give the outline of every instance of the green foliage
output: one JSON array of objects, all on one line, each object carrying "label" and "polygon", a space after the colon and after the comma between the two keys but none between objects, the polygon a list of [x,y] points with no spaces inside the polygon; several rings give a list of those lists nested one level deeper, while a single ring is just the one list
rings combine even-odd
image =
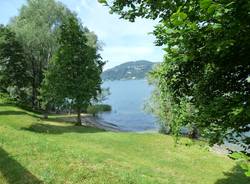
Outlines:
[{"label": "green foliage", "polygon": [[87,111],[88,114],[93,114],[91,115],[96,116],[98,112],[98,109],[94,106],[90,105],[92,106],[88,106],[86,111]]},{"label": "green foliage", "polygon": [[[52,59],[49,65],[48,69],[45,74],[45,78],[41,90],[41,96],[45,109],[49,108],[49,105],[54,104],[63,104],[66,99],[70,99],[71,104],[78,114],[78,122],[80,123],[81,120],[80,115],[81,111],[87,107],[90,103],[92,99],[96,99],[101,90],[100,86],[102,81],[100,76],[102,72],[102,68],[104,64],[101,59],[100,55],[98,53],[97,40],[90,42],[89,41],[86,35],[89,35],[89,31],[85,28],[84,29],[74,16],[71,16],[61,25],[60,30],[61,28],[59,41],[60,45],[58,50]],[[90,43],[95,43],[94,45],[88,44]]]},{"label": "green foliage", "polygon": [[98,0],[98,2],[103,4],[107,4],[107,1],[105,0]]},{"label": "green foliage", "polygon": [[7,27],[0,25],[0,81],[1,85],[0,87],[0,91],[9,93],[14,92],[14,99],[18,100],[20,103],[20,101],[24,101],[26,96],[27,96],[26,89],[29,85],[29,82],[30,76],[27,69],[28,64],[26,60],[25,59],[25,54],[22,45],[17,39],[15,33],[14,33]]},{"label": "green foliage", "polygon": [[[26,5],[23,5],[19,12],[19,15],[10,20],[9,28],[0,26],[0,78],[1,86],[0,90],[4,92],[8,92],[12,98],[17,100],[27,106],[31,106],[35,109],[42,109],[46,110],[53,109],[54,111],[63,109],[76,105],[75,99],[69,94],[73,94],[73,91],[79,89],[80,93],[85,93],[85,98],[92,98],[98,95],[100,82],[99,77],[103,64],[97,52],[100,48],[96,35],[85,28],[83,28],[77,22],[80,32],[75,31],[69,32],[67,27],[63,28],[62,24],[66,24],[69,18],[75,15],[61,3],[54,0],[46,0],[42,1],[36,0],[28,0]],[[71,76],[61,78],[68,82],[73,79],[82,85],[75,84],[68,87],[66,91],[72,91],[67,94],[61,94],[48,84],[45,79],[43,88],[41,90],[41,84],[45,76],[48,75],[52,78],[65,76],[60,69],[69,66],[69,70],[65,72],[70,72]],[[67,56],[65,63],[60,67],[54,67],[54,60],[62,60],[61,50],[68,51],[63,56]],[[86,71],[86,75],[81,78],[77,76],[79,71]],[[72,61],[79,68],[70,68],[68,61]],[[72,42],[69,44],[75,45],[75,48],[71,47],[66,43],[62,43],[65,40]],[[78,101],[83,101],[81,95],[77,94]],[[77,60],[83,61],[83,56],[85,64],[74,62]],[[85,87],[87,86],[92,86],[92,91]],[[71,41],[71,36],[76,37]],[[58,78],[53,82],[61,80]],[[80,34],[79,41],[77,39]],[[91,78],[94,80],[87,80]],[[58,72],[56,75],[54,72]],[[66,96],[69,98],[64,98]],[[62,49],[63,44],[64,48]]]},{"label": "green foliage", "polygon": [[94,116],[95,116],[99,113],[104,112],[108,112],[112,110],[112,107],[110,105],[106,104],[94,104],[96,105],[92,105],[88,106],[87,111],[87,113],[92,114]]},{"label": "green foliage", "polygon": [[238,163],[243,170],[245,170],[245,175],[249,177],[250,177],[250,157],[243,153],[239,152],[234,152],[236,153],[233,153],[229,156],[232,158],[237,160],[238,162]]},{"label": "green foliage", "polygon": [[31,77],[30,82],[30,87],[32,90],[30,97],[31,103],[33,107],[40,107],[37,97],[39,96],[38,88],[39,89],[44,76],[44,71],[48,67],[48,63],[54,54],[60,44],[56,41],[59,35],[59,28],[62,23],[62,21],[72,14],[66,7],[59,2],[52,0],[28,0],[26,5],[23,5],[20,10],[18,16],[14,17],[11,21],[9,26],[16,34],[18,40],[22,45],[25,52],[25,59],[27,62],[27,69]]},{"label": "green foliage", "polygon": [[136,17],[141,17],[160,20],[158,24],[153,32],[156,37],[156,44],[164,46],[166,53],[163,63],[151,73],[158,97],[155,103],[160,108],[156,114],[160,116],[166,124],[170,126],[177,136],[181,126],[191,125],[199,128],[202,135],[208,137],[211,144],[217,142],[221,143],[224,138],[234,141],[238,143],[246,140],[238,139],[234,139],[236,135],[242,135],[242,133],[249,131],[250,113],[250,86],[247,79],[250,73],[250,67],[249,63],[250,59],[250,28],[249,24],[250,20],[250,2],[247,0],[238,1],[234,0],[220,1],[205,0],[175,1],[175,3],[169,0],[162,1],[146,0],[125,1],[115,0],[109,4],[111,11],[117,13],[123,18],[134,21]]},{"label": "green foliage", "polygon": [[99,104],[95,105],[97,109],[99,109],[100,112],[107,112],[112,110],[112,107],[110,105],[106,104]]},{"label": "green foliage", "polygon": [[14,102],[12,98],[6,93],[0,93],[0,104],[10,104]]}]

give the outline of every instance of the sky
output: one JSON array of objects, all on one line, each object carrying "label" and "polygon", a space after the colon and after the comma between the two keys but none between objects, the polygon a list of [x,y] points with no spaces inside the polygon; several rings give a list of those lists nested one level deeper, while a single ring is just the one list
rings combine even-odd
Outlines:
[{"label": "sky", "polygon": [[[64,4],[70,9],[78,14],[78,16],[82,21],[83,25],[88,27],[92,31],[93,31],[97,34],[98,38],[103,44],[103,51],[101,51],[101,55],[105,61],[108,61],[104,68],[104,69],[108,69],[125,62],[129,61],[144,60],[148,60],[154,62],[161,62],[163,57],[164,52],[160,47],[154,46],[154,35],[149,34],[153,29],[157,22],[155,21],[144,19],[137,19],[137,21],[133,23],[126,21],[128,20],[119,19],[119,16],[115,14],[109,14],[109,8],[98,3],[97,0],[57,0]],[[22,5],[26,3],[26,0],[0,0],[0,24],[7,24],[11,17],[18,15],[18,12]]]}]

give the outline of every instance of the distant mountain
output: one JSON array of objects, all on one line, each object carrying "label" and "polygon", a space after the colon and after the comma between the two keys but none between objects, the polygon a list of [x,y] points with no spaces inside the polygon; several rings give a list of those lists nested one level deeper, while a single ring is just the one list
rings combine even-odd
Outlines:
[{"label": "distant mountain", "polygon": [[103,72],[102,77],[103,80],[127,80],[142,79],[146,77],[146,74],[158,63],[154,63],[149,61],[143,60],[138,60],[140,61],[127,62],[110,69],[107,70]]}]

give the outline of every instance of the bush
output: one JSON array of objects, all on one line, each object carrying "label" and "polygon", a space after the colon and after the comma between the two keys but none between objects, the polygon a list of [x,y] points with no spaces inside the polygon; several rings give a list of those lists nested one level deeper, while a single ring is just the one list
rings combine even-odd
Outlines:
[{"label": "bush", "polygon": [[238,161],[239,166],[245,171],[245,175],[248,177],[250,177],[250,156],[247,155],[241,152],[235,152],[231,154],[230,157]]},{"label": "bush", "polygon": [[87,113],[92,114],[94,117],[97,113],[104,112],[108,112],[112,110],[111,106],[106,104],[95,104],[97,105],[92,105],[87,108]]},{"label": "bush", "polygon": [[0,103],[5,104],[10,104],[16,102],[6,93],[1,93],[0,91]]}]

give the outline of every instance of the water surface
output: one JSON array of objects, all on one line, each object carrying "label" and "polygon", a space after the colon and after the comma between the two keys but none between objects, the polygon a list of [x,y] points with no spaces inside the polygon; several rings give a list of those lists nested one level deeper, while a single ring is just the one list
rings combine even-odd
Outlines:
[{"label": "water surface", "polygon": [[108,113],[104,113],[100,116],[103,120],[114,124],[118,126],[123,130],[132,131],[138,131],[157,130],[156,118],[144,112],[143,110],[145,102],[149,97],[152,91],[152,86],[148,85],[146,80],[128,80],[124,81],[110,81],[104,82],[103,87],[110,88],[111,95],[103,102],[112,106],[112,112]]}]

